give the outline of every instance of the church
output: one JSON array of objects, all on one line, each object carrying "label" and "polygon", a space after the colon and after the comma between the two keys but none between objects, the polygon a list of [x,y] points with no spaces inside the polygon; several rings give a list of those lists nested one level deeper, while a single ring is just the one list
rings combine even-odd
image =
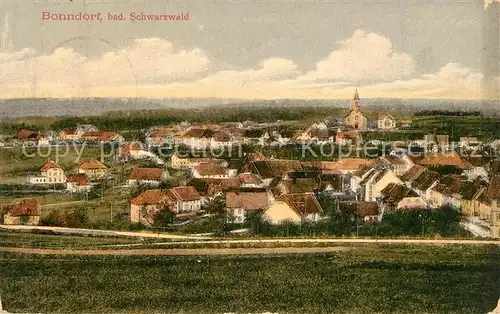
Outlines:
[{"label": "church", "polygon": [[344,125],[349,126],[355,129],[366,129],[367,127],[367,118],[362,112],[360,108],[360,100],[357,89],[356,90],[354,97],[351,102],[350,111],[348,115],[344,118]]}]

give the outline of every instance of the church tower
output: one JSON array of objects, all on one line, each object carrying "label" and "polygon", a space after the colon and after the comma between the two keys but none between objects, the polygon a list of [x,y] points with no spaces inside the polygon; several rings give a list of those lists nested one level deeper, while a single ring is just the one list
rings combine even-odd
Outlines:
[{"label": "church tower", "polygon": [[355,94],[351,102],[351,105],[350,110],[353,111],[360,111],[360,103],[359,105],[360,100],[358,92],[358,91],[356,88]]}]

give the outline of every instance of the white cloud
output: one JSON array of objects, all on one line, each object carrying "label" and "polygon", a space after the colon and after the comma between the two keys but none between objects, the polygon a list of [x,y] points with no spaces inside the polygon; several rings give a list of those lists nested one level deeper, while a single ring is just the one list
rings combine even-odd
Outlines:
[{"label": "white cloud", "polygon": [[[96,59],[89,59],[71,48],[61,47],[49,54],[36,56],[36,52],[31,49],[24,49],[18,52],[1,54],[2,70],[0,74],[0,80],[3,88],[8,89],[13,86],[24,86],[24,90],[32,90],[36,84],[36,89],[46,94],[48,89],[58,88],[58,90],[53,90],[49,93],[61,97],[67,94],[83,93],[81,97],[92,88],[106,86],[113,87],[127,85],[158,83],[167,83],[180,80],[191,80],[203,74],[212,65],[206,53],[199,49],[174,51],[173,45],[169,41],[157,38],[136,39],[131,46],[112,52],[108,52]],[[73,90],[71,93],[63,90]]]},{"label": "white cloud", "polygon": [[357,30],[351,38],[338,42],[339,46],[337,50],[331,52],[327,58],[317,63],[315,69],[300,77],[299,80],[310,81],[348,81],[354,83],[372,81],[392,81],[398,79],[402,79],[409,78],[415,70],[415,66],[411,57],[406,54],[394,52],[390,40],[380,35],[373,33],[367,33],[362,30]]}]

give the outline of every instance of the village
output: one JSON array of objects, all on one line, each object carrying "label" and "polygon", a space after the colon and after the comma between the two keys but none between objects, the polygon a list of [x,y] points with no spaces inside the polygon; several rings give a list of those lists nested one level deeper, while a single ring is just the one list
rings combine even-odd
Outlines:
[{"label": "village", "polygon": [[[267,123],[249,121],[208,124],[184,122],[172,125],[151,127],[140,141],[127,141],[118,131],[100,130],[94,125],[84,124],[52,132],[23,129],[11,137],[4,137],[0,144],[0,150],[6,151],[22,149],[29,158],[45,148],[69,147],[91,149],[91,153],[79,156],[72,162],[58,160],[58,156],[47,154],[45,159],[39,157],[38,171],[20,175],[19,181],[6,179],[2,187],[8,192],[0,196],[2,208],[1,223],[5,225],[37,225],[79,227],[84,225],[65,223],[61,212],[72,213],[73,218],[83,215],[86,224],[98,210],[100,220],[126,220],[138,228],[155,230],[166,227],[197,225],[213,216],[223,217],[223,230],[243,231],[255,217],[271,225],[319,223],[339,213],[350,214],[358,225],[376,225],[384,220],[384,216],[397,212],[426,210],[450,207],[460,212],[462,227],[475,237],[500,238],[500,160],[496,158],[499,141],[480,142],[476,136],[461,137],[459,142],[450,141],[450,134],[426,134],[423,138],[391,141],[362,138],[370,132],[400,133],[413,125],[410,119],[397,119],[389,112],[379,112],[376,121],[370,121],[364,113],[357,89],[344,117],[326,117],[295,130],[283,127],[286,121]],[[207,230],[192,228],[193,232]]]}]

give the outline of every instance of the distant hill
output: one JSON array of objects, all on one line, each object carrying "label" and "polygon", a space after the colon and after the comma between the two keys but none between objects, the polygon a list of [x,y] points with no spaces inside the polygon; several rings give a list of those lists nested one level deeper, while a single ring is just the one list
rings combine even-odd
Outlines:
[{"label": "distant hill", "polygon": [[[125,112],[129,111],[176,108],[197,108],[209,106],[237,107],[248,106],[266,106],[273,105],[286,107],[291,106],[305,106],[318,107],[331,106],[341,108],[348,108],[350,100],[297,100],[291,99],[262,101],[258,100],[214,99],[146,99],[124,98],[93,98],[71,99],[33,99],[10,99],[0,100],[0,118],[13,118],[37,116],[41,117],[66,116],[78,116],[97,115],[109,112],[120,111]],[[361,99],[362,108],[380,111],[391,111],[402,114],[410,114],[421,110],[436,109],[478,111],[488,114],[500,114],[499,101],[464,100],[395,99]]]}]

